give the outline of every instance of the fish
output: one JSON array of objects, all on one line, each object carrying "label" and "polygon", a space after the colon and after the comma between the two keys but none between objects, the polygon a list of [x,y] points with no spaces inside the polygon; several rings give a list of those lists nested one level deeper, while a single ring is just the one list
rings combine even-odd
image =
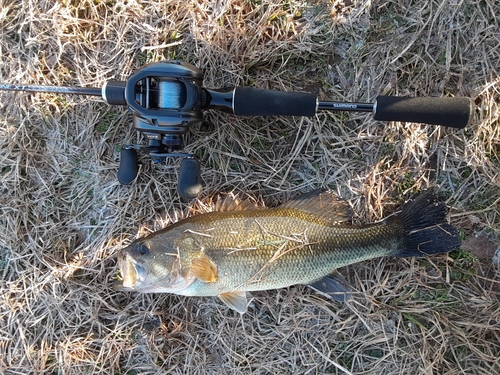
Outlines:
[{"label": "fish", "polygon": [[244,201],[240,204],[219,205],[219,210],[188,217],[149,235],[135,240],[118,252],[117,258],[122,280],[117,290],[149,293],[171,293],[186,296],[217,296],[230,308],[240,313],[246,313],[251,297],[251,292],[282,288],[300,284],[307,285],[323,294],[342,301],[351,298],[352,288],[339,275],[338,269],[351,264],[380,257],[416,257],[449,252],[461,245],[459,231],[446,220],[448,208],[438,197],[436,189],[425,190],[414,199],[404,204],[393,214],[378,222],[364,225],[351,225],[353,212],[348,202],[340,198],[330,190],[320,189],[295,198],[275,208],[256,208]]}]

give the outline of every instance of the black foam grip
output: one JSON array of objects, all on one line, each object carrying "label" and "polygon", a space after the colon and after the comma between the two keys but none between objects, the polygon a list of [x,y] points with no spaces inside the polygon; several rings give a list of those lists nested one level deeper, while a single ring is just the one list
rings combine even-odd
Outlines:
[{"label": "black foam grip", "polygon": [[179,195],[183,198],[190,199],[195,198],[199,196],[202,190],[202,184],[200,168],[200,164],[198,160],[193,158],[186,158],[181,161],[179,179],[177,189]]},{"label": "black foam grip", "polygon": [[456,128],[463,128],[470,122],[473,112],[472,99],[464,97],[427,97],[419,98],[380,96],[376,100],[375,114],[374,116],[375,120],[390,121],[412,122],[446,126]]},{"label": "black foam grip", "polygon": [[286,92],[246,87],[236,87],[233,100],[233,107],[235,115],[254,116],[314,116],[317,104],[316,95],[312,93]]},{"label": "black foam grip", "polygon": [[134,149],[125,149],[125,148],[121,150],[120,159],[120,163],[118,172],[117,176],[120,183],[126,185],[130,184],[136,177],[138,172],[137,151]]}]

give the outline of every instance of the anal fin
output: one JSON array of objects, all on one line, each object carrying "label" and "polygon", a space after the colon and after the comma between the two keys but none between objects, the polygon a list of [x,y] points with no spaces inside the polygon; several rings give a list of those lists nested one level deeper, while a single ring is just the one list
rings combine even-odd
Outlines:
[{"label": "anal fin", "polygon": [[247,292],[243,291],[236,290],[236,291],[224,293],[220,294],[219,297],[227,306],[241,314],[246,313],[248,304]]},{"label": "anal fin", "polygon": [[345,302],[349,300],[352,296],[353,289],[352,288],[341,274],[335,271],[334,273],[330,274],[315,282],[307,285],[311,288],[323,295],[329,298],[339,302]]}]

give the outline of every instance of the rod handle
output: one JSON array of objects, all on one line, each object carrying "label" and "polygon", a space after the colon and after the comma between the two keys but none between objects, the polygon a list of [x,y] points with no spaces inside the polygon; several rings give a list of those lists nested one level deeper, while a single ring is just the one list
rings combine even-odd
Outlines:
[{"label": "rod handle", "polygon": [[427,97],[415,98],[405,97],[379,96],[376,98],[374,119],[384,121],[396,121],[422,123],[435,125],[439,125],[461,129],[465,127],[470,121],[474,113],[472,99],[465,97]]},{"label": "rod handle", "polygon": [[248,87],[236,87],[234,91],[233,106],[233,110],[236,115],[249,116],[315,116],[317,104],[316,94],[311,93],[287,92]]}]

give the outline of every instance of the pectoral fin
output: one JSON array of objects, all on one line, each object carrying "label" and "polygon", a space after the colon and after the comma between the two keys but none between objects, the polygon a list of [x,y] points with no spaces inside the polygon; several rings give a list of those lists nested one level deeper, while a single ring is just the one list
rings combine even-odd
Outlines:
[{"label": "pectoral fin", "polygon": [[308,284],[309,287],[331,299],[341,302],[345,302],[349,300],[352,296],[353,289],[343,277],[339,272],[335,272],[313,283]]},{"label": "pectoral fin", "polygon": [[236,311],[242,314],[247,311],[248,302],[247,293],[244,291],[234,291],[220,294],[219,297],[227,306]]},{"label": "pectoral fin", "polygon": [[200,280],[207,283],[216,282],[218,278],[218,274],[217,267],[206,255],[202,257],[196,258],[191,261],[191,272]]}]

